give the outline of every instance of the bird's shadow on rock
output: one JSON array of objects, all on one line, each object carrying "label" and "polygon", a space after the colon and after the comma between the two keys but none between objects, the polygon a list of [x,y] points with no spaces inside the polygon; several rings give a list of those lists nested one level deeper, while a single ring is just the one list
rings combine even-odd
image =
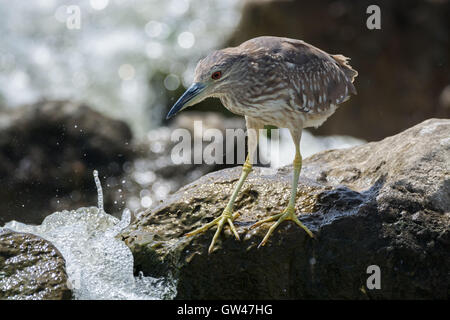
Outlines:
[{"label": "bird's shadow on rock", "polygon": [[320,231],[323,227],[331,225],[339,220],[347,218],[351,216],[355,216],[367,214],[377,210],[377,199],[379,192],[383,187],[387,177],[383,175],[376,180],[370,187],[360,192],[353,190],[347,186],[343,185],[340,185],[334,188],[319,193],[311,214],[307,215],[304,215],[302,220],[313,230]]}]

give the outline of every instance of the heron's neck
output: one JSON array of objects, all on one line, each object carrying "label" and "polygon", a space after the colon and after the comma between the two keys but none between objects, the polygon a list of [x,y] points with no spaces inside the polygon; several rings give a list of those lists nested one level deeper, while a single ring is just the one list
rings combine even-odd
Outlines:
[{"label": "heron's neck", "polygon": [[230,111],[236,114],[240,115],[244,115],[244,111],[243,108],[236,97],[232,94],[223,94],[219,97],[223,105]]}]

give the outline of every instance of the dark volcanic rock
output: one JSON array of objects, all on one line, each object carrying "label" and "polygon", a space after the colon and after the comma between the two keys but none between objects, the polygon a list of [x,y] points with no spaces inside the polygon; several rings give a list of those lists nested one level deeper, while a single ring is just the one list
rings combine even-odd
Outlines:
[{"label": "dark volcanic rock", "polygon": [[[268,229],[267,225],[248,232],[248,227],[258,220],[283,210],[288,202],[292,167],[281,168],[277,173],[266,173],[267,169],[255,168],[244,185],[235,205],[235,210],[241,214],[235,224],[242,240],[237,242],[226,227],[219,239],[216,250],[208,256],[207,249],[215,230],[210,230],[204,234],[188,238],[183,235],[218,216],[224,208],[240,173],[239,167],[212,173],[184,187],[155,209],[144,212],[121,236],[134,253],[136,270],[149,275],[158,276],[171,272],[178,278],[177,299],[275,299],[324,298],[363,299],[367,298],[412,299],[449,298],[450,237],[450,120],[433,119],[424,122],[399,134],[380,141],[348,149],[322,152],[305,160],[298,190],[296,207],[301,219],[317,236],[311,240],[305,232],[290,222],[281,223],[264,248],[256,249]],[[381,290],[371,290],[366,287],[367,268],[372,265],[380,266],[381,273]]]},{"label": "dark volcanic rock", "polygon": [[[424,1],[420,0],[400,1],[344,0],[286,1],[282,0],[254,1],[247,0],[243,10],[243,14],[239,25],[229,41],[229,45],[233,46],[254,37],[264,35],[280,36],[301,39],[331,53],[340,53],[351,58],[351,65],[360,73],[354,82],[358,94],[343,105],[317,130],[321,135],[342,134],[363,138],[371,142],[394,134],[426,119],[434,117],[450,118],[450,111],[448,94],[450,79],[450,55],[449,38],[450,4],[449,0],[437,1]],[[366,12],[368,5],[377,4],[381,10],[381,30],[369,30],[366,26],[366,19],[370,16]]]},{"label": "dark volcanic rock", "polygon": [[[113,177],[122,174],[122,163],[135,157],[129,142],[132,137],[130,129],[124,122],[108,118],[82,104],[65,101],[44,101],[0,114],[0,180],[2,184],[0,191],[0,225],[12,219],[29,223],[40,223],[45,216],[53,211],[96,204],[96,194],[92,176],[93,169],[97,169],[101,176]],[[106,209],[110,208],[112,202],[107,200]]]},{"label": "dark volcanic rock", "polygon": [[65,260],[57,249],[49,242],[32,234],[18,233],[4,229],[0,231],[0,299],[27,299],[34,300],[49,299],[53,300],[70,299],[72,294],[67,284],[68,279],[65,268]]}]

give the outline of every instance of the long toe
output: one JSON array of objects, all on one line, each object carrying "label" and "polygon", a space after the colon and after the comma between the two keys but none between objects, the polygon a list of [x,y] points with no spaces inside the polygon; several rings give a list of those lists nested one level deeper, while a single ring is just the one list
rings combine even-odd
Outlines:
[{"label": "long toe", "polygon": [[236,239],[240,240],[239,235],[233,223],[233,222],[239,215],[238,213],[232,214],[225,209],[221,216],[217,217],[212,221],[197,229],[186,234],[187,237],[202,233],[206,231],[215,225],[217,225],[217,229],[214,235],[208,250],[208,253],[211,253],[220,234],[223,229],[225,222],[229,225],[232,232]]},{"label": "long toe", "polygon": [[300,221],[296,215],[294,219],[291,219],[299,226],[312,238],[314,238],[314,234],[303,224]]},{"label": "long toe", "polygon": [[265,236],[259,245],[258,248],[266,244],[270,236],[281,223],[286,220],[291,220],[295,222],[299,226],[312,238],[314,237],[313,233],[304,225],[301,223],[295,213],[295,208],[291,207],[288,207],[281,213],[268,218],[258,222],[254,224],[251,228],[256,227],[264,223],[273,221],[278,220],[273,224],[272,224]]},{"label": "long toe", "polygon": [[206,224],[201,227],[194,230],[184,235],[187,237],[188,237],[205,232],[206,231],[213,226],[219,223],[219,219],[220,220],[222,216],[216,218],[212,221]]},{"label": "long toe", "polygon": [[250,226],[249,230],[250,229],[253,229],[258,227],[265,223],[271,222],[277,220],[283,216],[284,212],[283,213],[277,214],[265,219],[259,221]]}]

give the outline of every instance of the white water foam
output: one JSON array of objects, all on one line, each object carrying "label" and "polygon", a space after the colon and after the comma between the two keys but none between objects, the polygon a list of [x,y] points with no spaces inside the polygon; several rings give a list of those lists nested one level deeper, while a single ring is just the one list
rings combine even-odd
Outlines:
[{"label": "white water foam", "polygon": [[18,232],[30,233],[41,237],[53,243],[66,260],[66,269],[75,299],[118,299],[122,300],[129,299],[172,299],[176,294],[176,281],[170,277],[162,278],[144,277],[141,272],[138,277],[134,277],[133,272],[134,259],[130,249],[121,241],[115,237],[118,233],[129,225],[131,220],[131,211],[125,209],[120,220],[106,213],[103,209],[103,193],[96,169],[93,173],[98,193],[98,207],[80,208],[76,210],[56,212],[46,217],[41,225],[29,225],[15,221],[9,222],[3,227]]},{"label": "white water foam", "polygon": [[15,231],[35,234],[53,243],[66,260],[66,268],[73,291],[75,299],[172,299],[175,295],[175,281],[171,279],[146,277],[141,275],[133,277],[133,257],[129,248],[121,241],[115,238],[118,232],[130,224],[130,210],[125,210],[120,220],[94,207],[68,211],[56,212],[46,217],[42,224],[37,226],[29,225],[14,221],[7,223],[4,227]]}]

